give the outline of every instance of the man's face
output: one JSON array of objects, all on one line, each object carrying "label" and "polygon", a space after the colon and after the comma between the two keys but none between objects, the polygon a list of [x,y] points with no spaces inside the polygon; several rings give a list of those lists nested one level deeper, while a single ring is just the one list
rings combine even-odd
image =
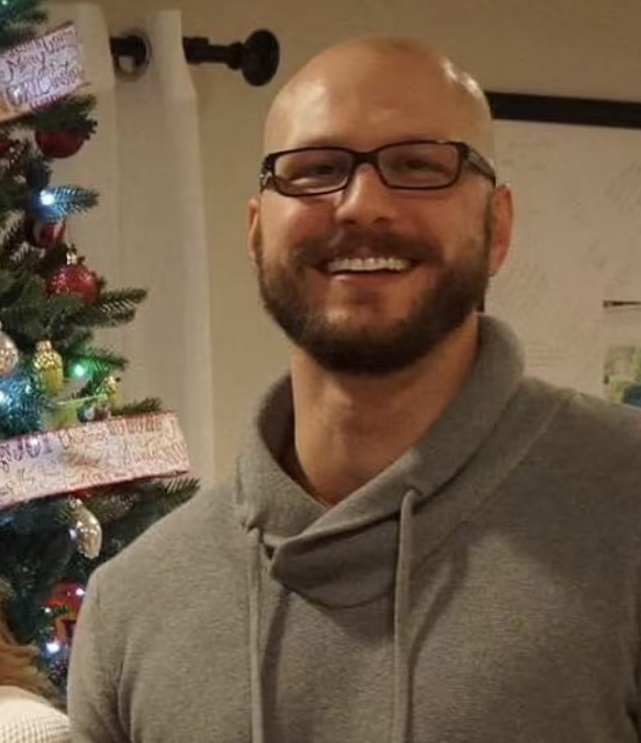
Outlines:
[{"label": "man's face", "polygon": [[[439,191],[407,191],[388,189],[370,165],[360,167],[346,191],[316,197],[290,198],[268,190],[250,206],[250,249],[257,268],[260,291],[265,307],[292,340],[322,366],[332,371],[356,374],[382,374],[403,369],[427,354],[454,330],[482,303],[489,277],[500,261],[494,242],[494,194],[490,182],[467,170],[455,186]],[[473,145],[474,129],[467,123],[465,111],[437,79],[420,86],[405,84],[412,72],[399,66],[383,68],[365,60],[349,77],[341,68],[314,80],[297,93],[288,112],[272,121],[271,150],[326,144],[365,150],[396,142],[420,139],[461,139]]]}]

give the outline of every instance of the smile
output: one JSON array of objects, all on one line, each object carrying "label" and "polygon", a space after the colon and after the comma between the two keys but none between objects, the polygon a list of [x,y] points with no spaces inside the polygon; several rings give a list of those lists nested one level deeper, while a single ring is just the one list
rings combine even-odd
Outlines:
[{"label": "smile", "polygon": [[338,258],[333,260],[326,264],[326,271],[331,274],[350,272],[359,273],[377,272],[381,271],[400,272],[408,270],[412,265],[410,261],[404,259],[393,257],[368,257],[364,258],[354,257],[348,258]]}]

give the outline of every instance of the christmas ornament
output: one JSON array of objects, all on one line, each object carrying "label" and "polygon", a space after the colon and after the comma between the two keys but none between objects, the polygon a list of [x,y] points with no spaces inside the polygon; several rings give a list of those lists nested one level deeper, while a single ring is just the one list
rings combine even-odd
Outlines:
[{"label": "christmas ornament", "polygon": [[11,140],[4,138],[0,138],[0,158],[5,156],[11,148]]},{"label": "christmas ornament", "polygon": [[65,582],[57,585],[45,604],[46,609],[55,611],[53,622],[55,638],[60,645],[70,646],[73,638],[73,633],[85,592],[84,585],[77,583]]},{"label": "christmas ornament", "polygon": [[0,321],[0,378],[7,377],[16,369],[19,359],[19,353],[17,347],[13,341],[6,333],[2,332],[2,324]]},{"label": "christmas ornament", "polygon": [[66,230],[66,222],[62,220],[54,222],[46,222],[39,219],[35,219],[27,224],[26,230],[27,238],[31,244],[37,247],[48,249],[56,246],[63,240]]},{"label": "christmas ornament", "polygon": [[63,360],[59,353],[54,350],[49,340],[42,340],[37,342],[36,347],[36,351],[33,357],[32,365],[39,378],[46,393],[52,397],[56,396],[61,390],[63,386],[64,380]]},{"label": "christmas ornament", "polygon": [[[0,437],[9,436],[18,436],[40,430],[42,423],[43,395],[39,380],[33,376],[31,370],[19,367],[14,373],[7,377],[0,377]],[[0,479],[4,487],[4,481]]]},{"label": "christmas ornament", "polygon": [[62,159],[72,156],[77,153],[87,139],[87,135],[83,131],[63,130],[58,131],[37,131],[35,136],[36,142],[42,153],[45,157]]},{"label": "christmas ornament", "polygon": [[94,559],[99,555],[102,544],[102,529],[98,520],[90,510],[77,498],[71,498],[70,503],[73,523],[69,528],[69,532],[72,538],[76,540],[78,550],[81,554],[89,559]]},{"label": "christmas ornament", "polygon": [[31,111],[65,97],[86,83],[79,40],[74,25],[68,23],[44,35],[18,44],[0,53],[0,121],[6,121],[17,118]]},{"label": "christmas ornament", "polygon": [[108,375],[103,381],[100,386],[100,391],[106,395],[109,408],[112,412],[120,407],[121,407],[120,378],[113,375]]},{"label": "christmas ornament", "polygon": [[86,423],[101,421],[110,417],[110,409],[107,397],[104,395],[98,395],[87,399],[81,406],[77,408],[77,417],[79,422]]},{"label": "christmas ornament", "polygon": [[67,255],[67,264],[55,270],[49,277],[47,281],[47,290],[49,294],[75,294],[86,304],[93,304],[97,300],[99,291],[97,274],[84,265],[84,258],[80,257],[73,251],[69,251]]}]

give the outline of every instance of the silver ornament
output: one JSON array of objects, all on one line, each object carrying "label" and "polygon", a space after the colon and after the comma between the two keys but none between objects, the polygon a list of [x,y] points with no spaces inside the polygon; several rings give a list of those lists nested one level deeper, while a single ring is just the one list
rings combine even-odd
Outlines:
[{"label": "silver ornament", "polygon": [[0,322],[0,378],[9,376],[16,369],[19,359],[19,353],[16,345],[10,337],[6,333],[2,332],[2,325]]},{"label": "silver ornament", "polygon": [[95,559],[100,553],[102,542],[102,529],[100,523],[93,513],[77,498],[72,498],[70,504],[73,520],[69,528],[69,532],[73,539],[76,540],[78,550],[81,554],[89,559]]}]

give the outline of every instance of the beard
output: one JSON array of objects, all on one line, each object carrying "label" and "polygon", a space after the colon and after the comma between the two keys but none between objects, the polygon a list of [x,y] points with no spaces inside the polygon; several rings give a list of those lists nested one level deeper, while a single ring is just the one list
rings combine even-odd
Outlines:
[{"label": "beard", "polygon": [[[315,237],[303,241],[292,250],[292,260],[286,265],[269,263],[265,258],[260,233],[255,253],[260,293],[264,307],[293,343],[305,351],[321,366],[331,372],[355,375],[384,375],[403,370],[427,355],[461,325],[472,312],[482,307],[490,276],[491,216],[488,202],[481,234],[461,247],[457,261],[450,264],[444,262],[441,251],[429,242],[406,238],[396,234],[356,229],[341,232],[329,240]],[[418,298],[405,318],[383,327],[354,327],[347,323],[332,322],[324,313],[322,308],[315,308],[305,294],[304,272],[338,257],[354,256],[358,247],[366,244],[374,256],[396,257],[430,266],[437,273],[435,283]]]}]

